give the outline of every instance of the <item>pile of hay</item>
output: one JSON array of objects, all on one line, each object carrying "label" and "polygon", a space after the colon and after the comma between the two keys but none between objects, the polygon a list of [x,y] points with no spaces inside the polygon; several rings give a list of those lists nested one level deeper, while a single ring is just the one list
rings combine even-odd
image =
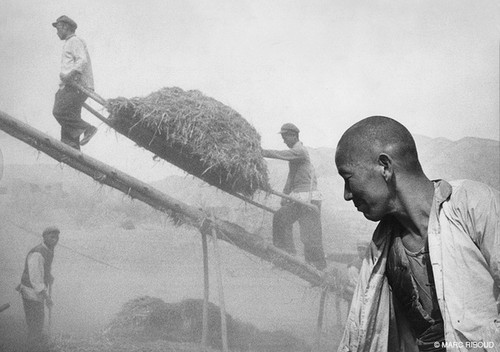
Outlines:
[{"label": "pile of hay", "polygon": [[[106,328],[102,336],[110,343],[117,344],[126,341],[130,344],[151,343],[158,341],[167,341],[177,343],[197,344],[201,342],[202,329],[203,301],[199,299],[187,299],[174,303],[167,303],[158,298],[144,296],[130,300],[124,304],[121,310]],[[226,313],[228,344],[231,351],[254,352],[303,352],[310,351],[310,347],[303,341],[284,331],[261,331],[251,324],[242,322]],[[209,346],[220,350],[222,347],[220,313],[219,307],[212,303],[208,303],[208,332],[207,341]]]},{"label": "pile of hay", "polygon": [[257,189],[269,190],[267,166],[262,157],[262,151],[260,143],[260,134],[236,111],[212,98],[206,96],[196,90],[185,91],[175,87],[173,88],[164,88],[145,97],[109,99],[107,104],[112,126],[120,132],[125,134],[139,145],[151,151],[160,157],[190,173],[223,190],[252,196]]},{"label": "pile of hay", "polygon": [[[202,313],[203,301],[198,299],[188,299],[175,303],[167,303],[160,299],[147,296],[143,296],[131,300],[125,303],[120,311],[104,331],[104,336],[114,341],[125,338],[137,341],[148,341],[165,340],[175,342],[189,342],[200,343],[202,333]],[[209,302],[208,309],[208,344],[215,348],[222,348],[220,310],[215,304]],[[226,314],[229,344],[237,350],[241,350],[241,342],[237,337],[237,323],[230,315]]]}]

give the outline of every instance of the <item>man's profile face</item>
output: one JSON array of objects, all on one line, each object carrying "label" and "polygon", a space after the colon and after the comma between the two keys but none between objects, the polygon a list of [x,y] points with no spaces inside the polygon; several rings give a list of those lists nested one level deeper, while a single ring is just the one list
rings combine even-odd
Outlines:
[{"label": "man's profile face", "polygon": [[59,238],[59,234],[57,233],[50,233],[43,236],[44,242],[49,248],[53,248],[57,245]]},{"label": "man's profile face", "polygon": [[294,146],[298,139],[296,134],[292,133],[282,133],[281,135],[283,139],[283,142],[290,148],[292,148]]},{"label": "man's profile face", "polygon": [[69,33],[68,27],[65,23],[61,22],[58,22],[56,25],[57,33],[58,37],[62,40],[66,39]]},{"label": "man's profile face", "polygon": [[362,212],[367,219],[374,221],[379,221],[390,212],[390,192],[381,172],[381,166],[367,160],[356,162],[350,157],[340,155],[336,155],[336,162],[338,171],[340,175],[344,180],[344,200],[353,202],[358,211]]}]

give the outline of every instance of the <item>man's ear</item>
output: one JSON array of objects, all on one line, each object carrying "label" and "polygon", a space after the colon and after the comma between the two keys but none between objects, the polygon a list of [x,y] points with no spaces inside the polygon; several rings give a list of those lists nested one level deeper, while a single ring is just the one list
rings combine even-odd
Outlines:
[{"label": "man's ear", "polygon": [[385,180],[388,181],[392,178],[394,170],[393,169],[393,162],[392,158],[388,155],[384,153],[381,153],[378,158],[378,161],[379,165],[383,167],[383,171],[382,172]]}]

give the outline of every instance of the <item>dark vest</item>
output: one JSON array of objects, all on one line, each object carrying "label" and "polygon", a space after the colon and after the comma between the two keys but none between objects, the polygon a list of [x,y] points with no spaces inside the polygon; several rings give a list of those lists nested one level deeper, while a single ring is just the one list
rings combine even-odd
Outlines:
[{"label": "dark vest", "polygon": [[44,260],[44,281],[45,285],[48,285],[51,271],[51,267],[54,255],[54,252],[43,245],[39,243],[39,245],[30,250],[27,255],[25,261],[25,265],[21,280],[22,285],[32,288],[32,286],[29,275],[28,262],[28,258],[31,253],[39,252],[43,256]]}]

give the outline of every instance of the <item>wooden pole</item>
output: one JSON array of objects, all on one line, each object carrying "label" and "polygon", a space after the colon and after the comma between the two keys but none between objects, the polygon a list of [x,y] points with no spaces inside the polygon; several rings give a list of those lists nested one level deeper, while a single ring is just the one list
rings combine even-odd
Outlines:
[{"label": "wooden pole", "polygon": [[6,303],[0,306],[0,312],[2,312],[10,307],[10,303]]},{"label": "wooden pole", "polygon": [[218,286],[219,302],[221,318],[221,334],[222,340],[223,352],[228,352],[227,328],[226,315],[225,303],[224,296],[222,275],[220,255],[218,246],[217,231],[215,228],[212,228],[212,237],[214,249],[214,253],[216,262],[216,267]]},{"label": "wooden pole", "polygon": [[[48,308],[48,333],[49,337],[51,335],[52,325],[52,303]],[[49,284],[48,289],[48,294],[50,298],[51,301],[52,299],[52,284]]]},{"label": "wooden pole", "polygon": [[147,184],[91,157],[67,145],[0,111],[0,129],[20,140],[45,153],[56,160],[88,175],[98,182],[110,186],[163,212],[180,214],[189,223],[198,228],[202,226],[213,227],[219,230],[222,239],[305,280],[315,286],[319,286],[325,282],[321,272],[312,266],[282,250],[277,248],[259,236],[248,232],[238,225],[217,218],[207,219],[206,215],[199,209],[182,202],[159,191]]},{"label": "wooden pole", "polygon": [[317,323],[316,336],[315,347],[314,351],[317,352],[321,351],[320,350],[321,340],[322,329],[323,325],[324,311],[325,304],[328,290],[326,288],[322,290],[320,298],[319,310]]},{"label": "wooden pole", "polygon": [[318,207],[310,203],[305,202],[301,200],[295,198],[289,195],[274,190],[270,190],[269,193],[273,194],[282,198],[301,205],[306,207],[317,212],[319,211]]},{"label": "wooden pole", "polygon": [[335,304],[337,320],[337,324],[338,326],[342,326],[343,324],[343,319],[341,303],[343,299],[342,298],[340,293],[338,293],[334,295],[335,299]]},{"label": "wooden pole", "polygon": [[93,91],[81,85],[76,82],[69,82],[70,85],[78,89],[95,101],[104,106],[106,106],[106,100]]},{"label": "wooden pole", "polygon": [[203,259],[204,279],[204,298],[203,302],[202,325],[202,335],[201,342],[203,350],[206,351],[207,347],[208,327],[208,314],[209,292],[209,278],[208,255],[207,236],[204,231],[200,231],[202,238]]}]

